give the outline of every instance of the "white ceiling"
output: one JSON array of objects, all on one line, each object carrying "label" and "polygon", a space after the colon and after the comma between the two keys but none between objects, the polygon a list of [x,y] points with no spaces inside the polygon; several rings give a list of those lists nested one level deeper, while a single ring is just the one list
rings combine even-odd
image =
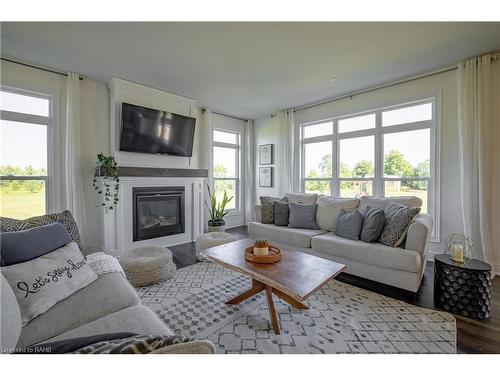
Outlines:
[{"label": "white ceiling", "polygon": [[[278,110],[302,105],[454,64],[466,57],[500,49],[500,23],[260,23],[1,23],[1,56],[65,71],[76,71],[90,78],[106,81],[113,77],[119,77],[196,99],[199,103],[218,111],[246,118],[255,118]],[[339,77],[338,81],[330,83],[332,77]]]}]

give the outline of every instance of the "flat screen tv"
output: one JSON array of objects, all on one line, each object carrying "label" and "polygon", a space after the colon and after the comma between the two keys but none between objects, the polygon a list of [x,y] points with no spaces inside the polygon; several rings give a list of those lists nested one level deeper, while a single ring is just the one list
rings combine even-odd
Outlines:
[{"label": "flat screen tv", "polygon": [[195,129],[195,118],[158,110],[148,108],[127,103],[122,103],[122,117],[120,147],[121,151],[171,155],[192,157],[193,140]]}]

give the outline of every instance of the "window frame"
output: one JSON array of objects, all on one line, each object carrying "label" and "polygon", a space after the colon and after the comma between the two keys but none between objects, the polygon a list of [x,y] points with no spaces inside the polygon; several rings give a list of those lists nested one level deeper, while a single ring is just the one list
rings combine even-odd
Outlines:
[{"label": "window frame", "polygon": [[0,91],[48,100],[49,111],[47,117],[33,114],[4,110],[0,109],[0,120],[7,121],[25,123],[42,126],[46,126],[47,136],[47,174],[44,176],[0,176],[0,181],[22,181],[43,180],[45,183],[45,214],[57,210],[56,195],[57,197],[56,185],[54,178],[56,169],[55,162],[58,158],[54,155],[57,138],[57,134],[55,112],[54,108],[56,105],[56,95],[30,90],[24,88],[1,84]]},{"label": "window frame", "polygon": [[[431,242],[440,242],[440,166],[439,156],[440,134],[440,119],[438,115],[440,111],[440,93],[432,95],[398,104],[374,108],[360,112],[313,121],[299,124],[300,177],[299,188],[301,192],[305,192],[306,181],[326,181],[330,183],[330,195],[340,197],[340,184],[344,181],[354,182],[359,181],[372,181],[372,195],[385,196],[385,181],[418,181],[423,180],[427,181],[427,213],[433,217],[434,221]],[[430,172],[429,177],[422,178],[404,177],[396,178],[384,176],[384,135],[394,133],[417,130],[430,129]],[[374,135],[374,176],[363,178],[350,178],[340,177],[340,140],[356,138]],[[305,178],[305,144],[332,141],[332,178]],[[382,112],[410,107],[426,103],[432,103],[432,119],[423,121],[386,126],[382,126]],[[366,115],[375,113],[375,128],[339,133],[338,128],[338,121]],[[325,135],[316,137],[304,138],[304,129],[308,126],[330,122],[334,125],[332,135]]]},{"label": "window frame", "polygon": [[[228,209],[228,215],[237,214],[241,213],[242,209],[241,173],[241,165],[242,161],[241,148],[242,137],[243,135],[241,131],[233,129],[229,129],[219,126],[213,126],[211,135],[212,141],[211,149],[212,159],[212,172],[211,170],[212,179],[211,183],[212,191],[215,192],[215,183],[217,180],[224,181],[235,181],[235,197],[233,198],[235,203],[235,208]],[[236,150],[235,155],[235,177],[217,177],[213,174],[215,165],[214,158],[214,147],[227,148]],[[235,144],[216,141],[213,140],[215,131],[231,133],[236,135],[237,143]]]}]

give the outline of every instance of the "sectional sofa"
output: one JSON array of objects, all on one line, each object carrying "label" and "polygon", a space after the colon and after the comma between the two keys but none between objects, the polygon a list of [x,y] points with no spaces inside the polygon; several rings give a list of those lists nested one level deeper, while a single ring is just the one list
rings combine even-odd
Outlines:
[{"label": "sectional sofa", "polygon": [[319,229],[308,229],[292,228],[270,224],[262,224],[261,219],[261,206],[255,206],[256,221],[249,223],[248,228],[250,238],[263,237],[278,245],[311,254],[347,265],[346,273],[358,276],[413,292],[418,291],[424,273],[433,222],[430,215],[421,213],[416,215],[408,228],[405,241],[401,247],[390,247],[377,242],[373,243],[351,240],[336,235],[335,230],[337,219],[342,209],[358,209],[362,214],[368,206],[384,209],[392,201],[414,207],[421,207],[422,201],[417,197],[410,196],[398,197],[386,197],[364,196],[359,199],[355,198],[339,198],[321,195],[297,193],[289,193],[284,196],[290,202],[309,204],[317,204],[316,219]]}]

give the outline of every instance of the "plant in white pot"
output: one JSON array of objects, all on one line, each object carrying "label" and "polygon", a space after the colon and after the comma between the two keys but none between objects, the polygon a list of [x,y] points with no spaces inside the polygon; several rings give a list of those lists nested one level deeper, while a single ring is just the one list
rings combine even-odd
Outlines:
[{"label": "plant in white pot", "polygon": [[93,180],[93,186],[98,195],[98,200],[96,205],[104,208],[106,212],[114,209],[118,203],[119,199],[119,176],[117,164],[113,156],[106,156],[101,153],[97,155],[97,159],[95,174]]},{"label": "plant in white pot", "polygon": [[206,201],[205,203],[209,212],[210,219],[208,221],[208,226],[209,232],[225,232],[225,223],[224,219],[225,215],[230,211],[226,209],[226,205],[234,198],[228,196],[226,191],[224,190],[222,201],[218,203],[216,195],[211,193],[209,185],[207,185],[209,204]]}]

